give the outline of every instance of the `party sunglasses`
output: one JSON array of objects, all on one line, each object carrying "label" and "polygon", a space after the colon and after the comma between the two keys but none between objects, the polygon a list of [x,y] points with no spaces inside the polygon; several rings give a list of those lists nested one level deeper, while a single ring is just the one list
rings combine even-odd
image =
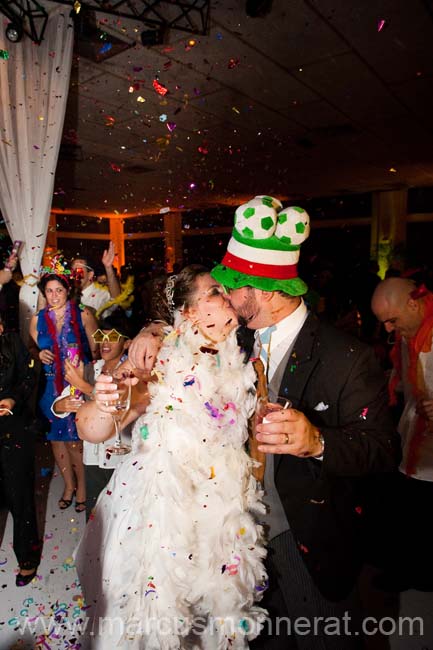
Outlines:
[{"label": "party sunglasses", "polygon": [[113,329],[107,333],[105,333],[99,329],[92,334],[92,338],[95,343],[101,343],[105,341],[112,342],[118,342],[122,338],[128,338],[128,337],[118,332],[117,330]]}]

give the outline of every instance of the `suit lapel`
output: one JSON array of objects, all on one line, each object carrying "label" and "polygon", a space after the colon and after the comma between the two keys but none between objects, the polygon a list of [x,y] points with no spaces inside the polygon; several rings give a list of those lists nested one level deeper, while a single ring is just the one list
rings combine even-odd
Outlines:
[{"label": "suit lapel", "polygon": [[[310,375],[317,363],[317,359],[313,357],[314,348],[319,322],[316,316],[310,313],[307,318],[295,342],[286,366],[279,389],[278,394],[286,397],[291,401],[294,408],[299,408]],[[276,455],[275,460],[275,469],[276,471],[282,458],[282,455]]]}]

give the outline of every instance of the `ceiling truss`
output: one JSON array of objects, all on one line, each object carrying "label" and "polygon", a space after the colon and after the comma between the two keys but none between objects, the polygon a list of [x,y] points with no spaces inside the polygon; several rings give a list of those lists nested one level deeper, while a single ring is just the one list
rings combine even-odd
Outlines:
[{"label": "ceiling truss", "polygon": [[[148,28],[174,29],[189,33],[203,35],[208,34],[210,0],[120,0],[112,2],[108,0],[59,0],[59,4],[70,6],[73,11],[77,13],[82,10],[96,11],[110,15],[139,21]],[[46,9],[34,0],[0,0],[0,11],[12,22],[22,25],[24,33],[36,43],[40,44],[43,38],[48,16]]]}]

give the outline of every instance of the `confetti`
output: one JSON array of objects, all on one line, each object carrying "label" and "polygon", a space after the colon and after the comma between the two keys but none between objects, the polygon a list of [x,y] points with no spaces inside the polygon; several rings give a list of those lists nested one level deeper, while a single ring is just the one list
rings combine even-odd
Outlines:
[{"label": "confetti", "polygon": [[212,418],[219,419],[220,419],[224,416],[218,411],[220,410],[209,403],[210,402],[205,402],[205,407],[209,412]]},{"label": "confetti", "polygon": [[250,631],[250,626],[247,620],[248,619],[241,619],[239,623],[239,627],[243,630],[248,633],[249,629]]},{"label": "confetti", "polygon": [[168,130],[171,132],[175,130],[177,126],[177,124],[173,122],[167,122],[166,127],[167,125]]},{"label": "confetti", "polygon": [[110,166],[113,171],[117,173],[121,172],[121,167],[117,165],[114,163],[110,163]]},{"label": "confetti", "polygon": [[382,19],[379,19],[377,25],[377,30],[379,33],[383,30],[386,25],[386,20]]},{"label": "confetti", "polygon": [[157,93],[163,96],[167,94],[168,90],[166,87],[161,84],[155,79],[154,80],[152,83],[153,87]]},{"label": "confetti", "polygon": [[166,122],[168,116],[164,113],[159,116],[159,121],[163,123]]},{"label": "confetti", "polygon": [[370,408],[366,407],[362,410],[360,417],[362,419],[366,420],[369,409]]},{"label": "confetti", "polygon": [[238,65],[239,65],[239,59],[230,58],[227,66],[229,69],[233,69],[234,68]]},{"label": "confetti", "polygon": [[102,54],[103,54],[111,50],[112,46],[112,43],[106,43],[100,48],[99,53]]},{"label": "confetti", "polygon": [[0,59],[7,60],[9,59],[9,52],[6,50],[4,50],[0,49]]}]

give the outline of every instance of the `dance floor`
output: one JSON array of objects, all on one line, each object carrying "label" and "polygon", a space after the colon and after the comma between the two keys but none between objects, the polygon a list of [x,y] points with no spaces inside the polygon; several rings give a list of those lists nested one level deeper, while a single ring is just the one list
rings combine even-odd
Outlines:
[{"label": "dance floor", "polygon": [[[75,513],[73,506],[64,511],[59,510],[57,502],[62,492],[62,481],[54,469],[49,447],[43,443],[38,443],[36,495],[40,528],[43,532],[44,543],[42,560],[35,579],[31,584],[19,588],[15,587],[16,561],[12,549],[12,519],[5,512],[0,520],[0,577],[1,581],[0,614],[0,650],[92,650],[79,640],[86,609],[74,566],[72,554],[85,525],[85,515]],[[368,615],[375,617],[369,628],[377,622],[385,632],[381,635],[376,634],[368,637],[366,650],[433,650],[433,594],[411,591],[404,592],[399,596],[366,589],[364,596]],[[409,623],[402,623],[402,630],[389,634],[399,617],[420,617],[423,622],[423,635],[419,635],[414,625],[415,634],[410,634]],[[112,650],[110,642],[107,638],[107,650]]]},{"label": "dance floor", "polygon": [[43,556],[35,579],[28,586],[16,588],[15,583],[17,564],[12,548],[12,519],[8,515],[4,528],[0,550],[1,591],[0,612],[0,650],[83,650],[80,641],[81,621],[85,618],[84,605],[72,555],[85,525],[85,513],[75,513],[73,505],[64,511],[59,510],[57,502],[62,493],[63,481],[54,469],[50,452],[45,444],[39,443],[37,457],[36,499],[40,529],[43,533]]}]

